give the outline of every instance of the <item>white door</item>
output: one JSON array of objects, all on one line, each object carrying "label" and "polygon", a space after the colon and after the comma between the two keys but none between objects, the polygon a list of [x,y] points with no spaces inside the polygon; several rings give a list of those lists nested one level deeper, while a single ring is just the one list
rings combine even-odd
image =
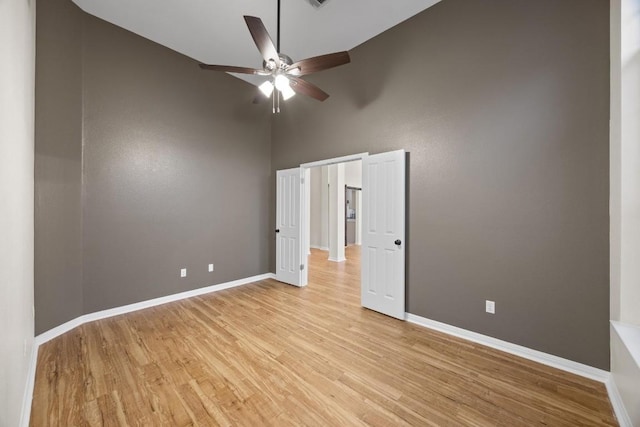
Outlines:
[{"label": "white door", "polygon": [[298,286],[303,286],[303,267],[301,252],[304,248],[302,234],[301,202],[302,184],[300,167],[286,170],[277,171],[276,212],[276,280]]},{"label": "white door", "polygon": [[363,209],[361,266],[362,270],[361,297],[362,306],[399,319],[404,319],[405,313],[405,151],[400,150],[381,154],[371,155],[363,159],[362,176],[362,197]]}]

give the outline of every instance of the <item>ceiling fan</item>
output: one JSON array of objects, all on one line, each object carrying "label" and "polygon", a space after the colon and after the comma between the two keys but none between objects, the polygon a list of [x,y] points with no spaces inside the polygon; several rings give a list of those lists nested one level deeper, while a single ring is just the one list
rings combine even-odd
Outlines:
[{"label": "ceiling fan", "polygon": [[258,103],[271,97],[272,101],[273,113],[280,112],[280,98],[287,100],[297,93],[309,96],[320,101],[326,100],[329,95],[316,86],[299,77],[349,63],[350,59],[347,51],[337,52],[305,59],[295,62],[287,55],[280,53],[280,0],[278,0],[277,49],[260,18],[251,16],[244,16],[245,21],[255,43],[263,59],[263,69],[257,69],[245,67],[218,65],[199,64],[202,69],[209,70],[256,75],[269,77],[266,81],[258,87],[263,94],[254,99],[254,103]]}]

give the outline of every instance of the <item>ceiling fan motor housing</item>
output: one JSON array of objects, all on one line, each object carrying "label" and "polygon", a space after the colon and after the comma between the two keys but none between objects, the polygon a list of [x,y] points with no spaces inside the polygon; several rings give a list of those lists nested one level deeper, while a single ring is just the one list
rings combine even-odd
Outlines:
[{"label": "ceiling fan motor housing", "polygon": [[310,4],[316,8],[318,8],[325,4],[328,0],[308,0]]},{"label": "ceiling fan motor housing", "polygon": [[[293,64],[293,62],[291,58],[285,54],[279,53],[280,65],[280,69],[284,70],[285,69],[289,66]],[[265,61],[263,61],[263,67],[266,71],[270,71],[270,72],[275,70],[275,62],[271,60],[269,62]]]}]

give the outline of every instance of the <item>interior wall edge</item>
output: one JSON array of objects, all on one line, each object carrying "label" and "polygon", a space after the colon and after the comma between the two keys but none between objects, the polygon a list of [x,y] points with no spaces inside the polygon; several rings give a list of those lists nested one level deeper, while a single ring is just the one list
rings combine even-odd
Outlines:
[{"label": "interior wall edge", "polygon": [[34,347],[34,318],[33,314],[34,298],[34,130],[36,31],[36,6],[34,1],[16,0],[2,0],[0,4],[0,323],[3,327],[0,343],[0,426],[19,425],[29,388],[30,355]]},{"label": "interior wall edge", "polygon": [[34,170],[35,182],[35,304],[36,310],[35,329],[36,335],[55,324],[60,324],[83,313],[81,212],[82,214],[82,100],[83,96],[82,73],[83,27],[81,10],[69,0],[37,0],[38,9],[36,39],[35,164]]},{"label": "interior wall edge", "polygon": [[612,395],[611,400],[614,408],[620,408],[619,420],[621,425],[636,426],[640,425],[640,327],[615,321],[611,321],[611,353]]}]

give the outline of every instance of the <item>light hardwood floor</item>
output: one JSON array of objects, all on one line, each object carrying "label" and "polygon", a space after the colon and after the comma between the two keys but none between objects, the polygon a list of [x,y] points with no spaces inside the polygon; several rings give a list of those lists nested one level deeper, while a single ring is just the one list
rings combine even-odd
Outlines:
[{"label": "light hardwood floor", "polygon": [[360,308],[359,302],[359,255],[357,246],[347,249],[348,262],[339,264],[327,262],[326,253],[313,250],[308,287],[300,289],[269,280],[86,324],[41,346],[39,355],[31,421],[32,426],[190,425],[287,426],[390,426],[501,425],[505,426],[616,425],[604,385]]}]

